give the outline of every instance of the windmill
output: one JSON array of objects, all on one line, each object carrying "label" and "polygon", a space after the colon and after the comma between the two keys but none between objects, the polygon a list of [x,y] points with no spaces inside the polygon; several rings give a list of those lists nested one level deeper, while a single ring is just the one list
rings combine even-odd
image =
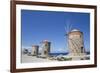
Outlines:
[{"label": "windmill", "polygon": [[32,45],[32,55],[34,56],[38,56],[39,48],[39,46],[37,45]]},{"label": "windmill", "polygon": [[49,40],[44,40],[40,43],[42,43],[42,47],[41,56],[46,58],[47,57],[49,56],[51,46],[51,42],[47,41]]},{"label": "windmill", "polygon": [[80,30],[76,29],[72,29],[72,24],[67,24],[67,26],[65,28],[66,34],[66,38],[67,44],[66,44],[68,47],[69,51],[69,55],[74,56],[81,56],[85,55],[84,42],[83,38],[83,34]]}]

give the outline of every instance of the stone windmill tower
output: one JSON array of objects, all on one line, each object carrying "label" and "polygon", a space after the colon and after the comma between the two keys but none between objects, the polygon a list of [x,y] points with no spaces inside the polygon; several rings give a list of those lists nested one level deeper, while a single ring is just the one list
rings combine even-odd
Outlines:
[{"label": "stone windmill tower", "polygon": [[39,46],[37,45],[32,45],[32,55],[34,56],[38,56]]},{"label": "stone windmill tower", "polygon": [[71,30],[68,34],[68,40],[69,54],[72,56],[81,56],[85,55],[84,42],[83,37],[83,33],[80,31],[76,29]]},{"label": "stone windmill tower", "polygon": [[44,57],[49,57],[50,49],[51,42],[47,41],[49,40],[46,40],[42,41],[42,49],[41,56]]}]

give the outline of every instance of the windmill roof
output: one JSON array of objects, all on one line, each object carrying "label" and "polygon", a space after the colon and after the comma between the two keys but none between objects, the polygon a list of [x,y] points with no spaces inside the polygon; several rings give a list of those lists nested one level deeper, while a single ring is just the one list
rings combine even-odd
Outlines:
[{"label": "windmill roof", "polygon": [[70,32],[79,31],[81,30],[75,29],[74,29]]}]

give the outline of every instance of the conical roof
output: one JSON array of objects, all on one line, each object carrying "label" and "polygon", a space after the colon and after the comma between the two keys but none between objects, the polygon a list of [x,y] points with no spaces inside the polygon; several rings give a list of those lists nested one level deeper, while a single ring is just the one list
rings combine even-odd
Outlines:
[{"label": "conical roof", "polygon": [[81,31],[77,29],[72,29],[74,30],[70,30],[72,31],[70,32]]}]

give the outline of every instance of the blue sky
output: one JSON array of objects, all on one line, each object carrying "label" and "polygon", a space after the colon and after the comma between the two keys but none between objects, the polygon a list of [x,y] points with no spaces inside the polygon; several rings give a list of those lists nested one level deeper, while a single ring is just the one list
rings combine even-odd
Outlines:
[{"label": "blue sky", "polygon": [[64,12],[48,11],[44,11],[28,10],[21,10],[21,25],[22,31],[21,29],[22,39],[22,47],[30,47],[33,45],[31,44],[41,45],[40,41],[47,40],[51,42],[51,52],[67,52],[68,50],[67,43],[66,39],[67,40],[65,36],[66,32],[65,30],[65,26],[70,26],[70,24],[72,25],[72,29],[78,29],[83,32],[84,38],[84,45],[86,50],[89,51],[90,47],[90,15],[89,13],[85,13],[69,12]]}]

